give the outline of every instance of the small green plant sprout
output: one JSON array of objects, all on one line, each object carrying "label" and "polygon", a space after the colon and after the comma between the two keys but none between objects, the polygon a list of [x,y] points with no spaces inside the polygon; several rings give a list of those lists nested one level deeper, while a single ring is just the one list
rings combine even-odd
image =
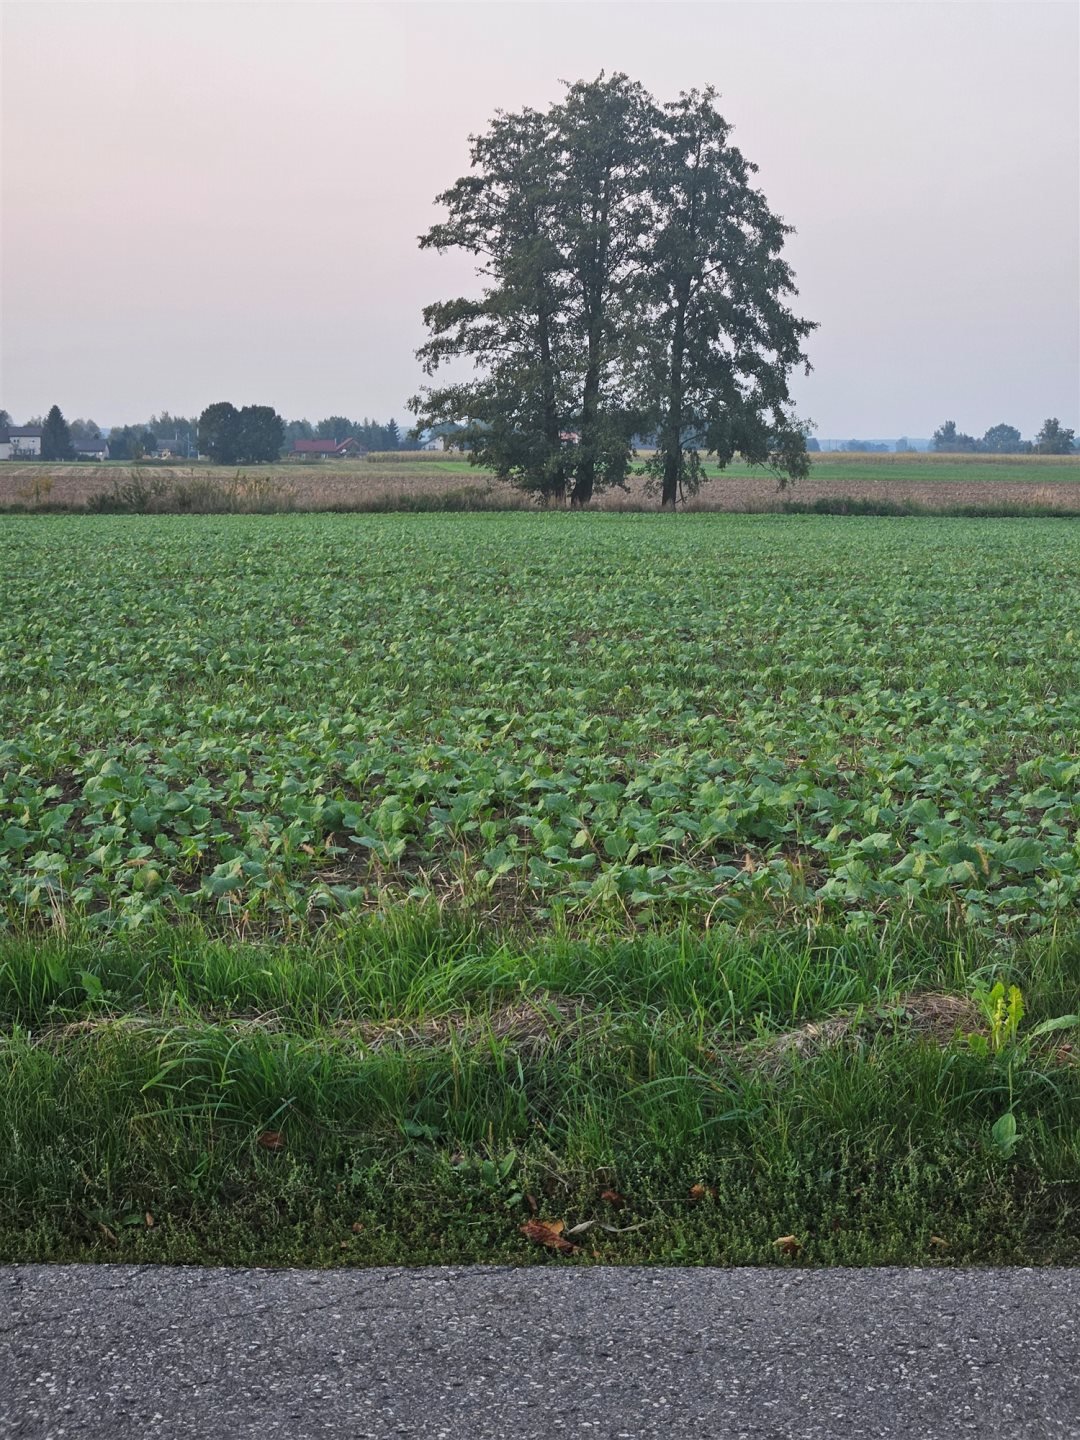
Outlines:
[{"label": "small green plant sprout", "polygon": [[991,1141],[997,1152],[1005,1159],[1011,1158],[1014,1151],[1021,1138],[1021,1134],[1018,1129],[1015,1114],[1010,1110],[1000,1117],[991,1128]]},{"label": "small green plant sprout", "polygon": [[1002,1055],[1007,1059],[1008,1109],[991,1126],[990,1139],[993,1149],[1004,1159],[1010,1159],[1022,1137],[1013,1108],[1014,1064],[1027,1060],[1034,1041],[1050,1033],[1080,1025],[1080,1016],[1070,1014],[1049,1018],[1020,1036],[1019,1032],[1025,1009],[1022,992],[1015,984],[1007,987],[999,980],[990,990],[978,989],[974,994],[987,1019],[989,1035],[972,1034],[967,1037],[970,1048],[981,1056]]},{"label": "small green plant sprout", "polygon": [[984,1004],[990,1028],[990,1048],[993,1053],[998,1053],[1015,1043],[1024,1013],[1024,1003],[1021,991],[1016,985],[1009,986],[1007,992],[1003,982],[998,981],[991,990]]},{"label": "small green plant sprout", "polygon": [[977,988],[973,996],[985,1015],[988,1026],[988,1035],[971,1034],[967,1037],[970,1048],[977,1053],[985,1055],[1022,1050],[1025,1057],[1034,1041],[1050,1033],[1080,1026],[1080,1015],[1068,1014],[1047,1019],[1029,1030],[1021,1037],[1019,1033],[1025,1010],[1022,992],[1016,985],[1010,985],[1007,990],[1003,982],[999,981],[990,989]]}]

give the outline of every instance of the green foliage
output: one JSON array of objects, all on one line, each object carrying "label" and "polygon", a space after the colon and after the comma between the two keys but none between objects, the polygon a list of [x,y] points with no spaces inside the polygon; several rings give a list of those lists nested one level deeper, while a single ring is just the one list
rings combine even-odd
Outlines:
[{"label": "green foliage", "polygon": [[403,442],[397,423],[392,419],[384,424],[368,419],[351,420],[344,416],[331,416],[319,421],[314,425],[306,420],[288,421],[284,428],[285,442],[290,449],[294,440],[329,439],[340,442],[352,436],[367,452],[396,451],[416,442]]},{"label": "green foliage", "polygon": [[151,454],[157,446],[156,435],[148,428],[140,426],[112,427],[109,433],[109,454],[111,460],[140,460]]},{"label": "green foliage", "polygon": [[1072,453],[1075,447],[1075,433],[1073,429],[1063,427],[1057,418],[1048,418],[1036,436],[1035,449],[1037,453],[1059,455]]},{"label": "green foliage", "polygon": [[240,433],[239,458],[242,463],[270,462],[279,459],[284,443],[284,422],[271,406],[246,406],[240,411],[239,422]]},{"label": "green foliage", "polygon": [[500,113],[484,135],[471,139],[472,171],[438,198],[449,215],[421,238],[421,248],[460,249],[477,258],[482,294],[429,305],[423,313],[431,337],[419,353],[428,375],[463,357],[472,361],[476,377],[426,390],[410,402],[426,426],[465,422],[464,438],[475,461],[545,502],[588,503],[597,492],[626,482],[635,434],[657,433],[658,455],[648,463],[669,508],[706,478],[699,449],[727,464],[736,452],[788,479],[808,474],[805,434],[791,412],[787,377],[805,359],[801,343],[814,326],[795,317],[784,302],[796,291],[781,250],[789,231],[749,182],[755,168],[728,141],[729,128],[715,110],[715,91],[691,92],[663,108],[624,74],[595,80],[569,85],[563,102],[544,112]]},{"label": "green foliage", "polygon": [[[365,1263],[535,1258],[517,1228],[533,1212],[591,1230],[580,1259],[773,1263],[777,1236],[795,1233],[809,1263],[1077,1260],[1079,1068],[1033,1046],[980,1054],[946,1028],[930,1038],[916,1024],[918,997],[973,991],[1002,947],[992,935],[897,926],[864,936],[829,926],[744,938],[727,927],[614,937],[503,937],[452,912],[397,906],[385,916],[283,942],[222,941],[193,923],[105,937],[78,923],[47,937],[0,937],[0,1255]],[[1078,997],[1077,932],[1022,941],[1009,954],[1033,1018]],[[625,1200],[616,1224],[606,1199],[614,1190]],[[822,1038],[805,1050],[782,1044],[798,1036]]]},{"label": "green foliage", "polygon": [[74,459],[74,454],[70,430],[58,406],[53,404],[47,415],[44,423],[41,444],[41,459],[59,461]]},{"label": "green foliage", "polygon": [[981,445],[981,449],[990,453],[1020,453],[1025,447],[1019,430],[1012,426],[1002,423],[989,428],[984,434]]},{"label": "green foliage", "polygon": [[240,459],[241,444],[239,411],[229,402],[217,402],[205,408],[200,416],[198,426],[199,450],[217,464],[235,465]]},{"label": "green foliage", "polygon": [[948,420],[934,432],[932,442],[934,451],[952,453],[967,453],[974,452],[979,445],[975,437],[962,432],[958,432],[955,421]]},{"label": "green foliage", "polygon": [[270,406],[247,406],[239,411],[229,402],[220,402],[208,407],[200,416],[198,433],[200,452],[208,456],[216,463],[226,465],[267,462],[278,459],[285,440],[285,426],[279,415]]}]

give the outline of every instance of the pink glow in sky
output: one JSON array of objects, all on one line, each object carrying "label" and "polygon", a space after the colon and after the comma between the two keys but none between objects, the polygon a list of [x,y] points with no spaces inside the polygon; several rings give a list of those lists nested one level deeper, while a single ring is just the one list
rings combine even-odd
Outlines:
[{"label": "pink glow in sky", "polygon": [[623,69],[662,99],[711,82],[772,206],[799,230],[789,249],[805,313],[822,325],[810,342],[815,373],[796,387],[800,408],[825,436],[927,435],[946,417],[975,434],[1002,420],[1031,435],[1048,414],[1080,422],[1080,11],[1074,3],[447,3],[70,3],[10,0],[3,6],[1,403],[19,421],[58,402],[66,414],[118,425],[163,409],[192,414],[216,399],[273,404],[289,418],[340,413],[406,420],[404,401],[422,379],[412,354],[422,339],[421,306],[471,285],[467,260],[419,253],[415,237],[437,217],[432,198],[467,168],[467,139],[500,107],[545,106],[561,94],[560,82]]}]

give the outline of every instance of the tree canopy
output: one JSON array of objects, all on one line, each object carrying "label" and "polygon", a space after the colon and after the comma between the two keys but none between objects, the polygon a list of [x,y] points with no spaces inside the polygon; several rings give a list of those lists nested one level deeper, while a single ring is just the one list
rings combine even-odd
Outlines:
[{"label": "tree canopy", "polygon": [[989,453],[1019,453],[1025,448],[1020,431],[1015,427],[1002,422],[987,429],[982,440],[982,449]]},{"label": "tree canopy", "polygon": [[43,428],[40,452],[43,460],[68,460],[74,458],[74,451],[69,427],[58,405],[53,405],[46,416]]},{"label": "tree canopy", "polygon": [[473,377],[427,388],[410,402],[423,426],[463,421],[473,459],[543,499],[585,504],[599,490],[626,482],[637,436],[654,436],[655,451],[646,468],[668,508],[704,479],[702,452],[727,465],[737,451],[753,463],[771,466],[782,482],[808,473],[806,429],[794,416],[787,382],[795,367],[809,368],[802,344],[815,326],[791,312],[795,280],[781,253],[790,230],[751,183],[756,167],[730,143],[730,128],[717,111],[715,90],[692,91],[663,106],[624,74],[569,85],[562,101],[545,111],[499,112],[485,133],[471,138],[472,171],[438,197],[447,217],[420,238],[421,248],[461,249],[475,257],[482,294],[434,303],[423,311],[430,338],[418,353],[430,377],[451,361],[471,360]]},{"label": "tree canopy", "polygon": [[272,406],[246,406],[239,410],[229,402],[218,402],[205,409],[199,419],[199,450],[216,463],[225,465],[268,462],[279,458],[285,440],[285,424]]},{"label": "tree canopy", "polygon": [[110,430],[108,440],[110,458],[116,460],[140,460],[154,451],[158,444],[156,435],[146,426],[130,426],[114,427]]},{"label": "tree canopy", "polygon": [[1044,454],[1071,454],[1075,445],[1075,433],[1072,429],[1063,427],[1057,417],[1046,419],[1036,437],[1035,444],[1036,452]]},{"label": "tree canopy", "polygon": [[1044,454],[1071,454],[1075,444],[1074,430],[1064,428],[1056,417],[1045,421],[1034,442],[1022,439],[1020,431],[1012,425],[1000,423],[988,428],[981,439],[957,430],[956,421],[948,420],[934,432],[932,445],[935,451],[953,453],[1029,454],[1033,452]]}]

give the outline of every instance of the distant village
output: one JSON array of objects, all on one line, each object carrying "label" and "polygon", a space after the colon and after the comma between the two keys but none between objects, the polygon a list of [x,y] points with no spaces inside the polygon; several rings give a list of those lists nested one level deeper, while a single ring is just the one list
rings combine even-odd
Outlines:
[{"label": "distant village", "polygon": [[[200,446],[197,420],[180,420],[172,431],[153,422],[146,425],[101,428],[91,421],[65,422],[67,444],[62,454],[50,453],[45,420],[23,425],[0,422],[0,460],[63,459],[82,462],[209,459]],[[284,460],[313,461],[361,457],[373,451],[438,451],[452,448],[450,435],[462,427],[439,426],[416,435],[402,434],[393,420],[384,425],[366,420],[354,424],[338,416],[314,425],[306,421],[283,423],[284,437],[278,456]]]},{"label": "distant village", "polygon": [[[312,434],[287,435],[279,457],[284,460],[311,461],[359,458],[373,451],[400,450],[438,452],[462,448],[461,436],[467,427],[448,423],[422,430],[417,436],[399,434],[392,420],[371,445],[351,432],[331,436]],[[71,452],[67,458],[84,463],[114,460],[194,460],[208,458],[200,452],[195,424],[181,433],[160,435],[146,427],[120,427],[121,437],[119,445],[111,439],[117,427],[106,431],[74,421],[70,426]],[[34,460],[43,458],[44,423],[21,425],[0,425],[0,460]],[[810,450],[868,452],[916,452],[934,449],[932,439],[811,439],[807,442]],[[306,422],[291,422],[285,430],[296,428],[317,429]],[[370,428],[370,422],[364,422],[356,429]],[[561,438],[571,441],[577,438],[568,434]],[[134,444],[130,432],[137,432]]]},{"label": "distant village", "polygon": [[[469,426],[448,421],[419,431],[402,431],[393,419],[383,423],[334,415],[314,423],[304,420],[286,422],[269,406],[234,407],[224,403],[209,407],[200,417],[178,417],[164,411],[144,424],[102,428],[90,419],[67,422],[55,405],[44,419],[16,426],[6,411],[0,409],[0,461],[62,460],[84,462],[194,461],[208,459],[219,463],[284,461],[313,462],[359,458],[371,453],[469,450]],[[998,423],[979,438],[959,430],[954,421],[946,421],[928,438],[901,437],[868,439],[807,436],[809,452],[894,453],[1074,454],[1077,450],[1076,432],[1049,418],[1032,441],[1023,439],[1017,427]],[[651,437],[635,436],[636,449],[651,449]],[[578,436],[566,431],[560,437],[565,443],[576,443]]]}]

